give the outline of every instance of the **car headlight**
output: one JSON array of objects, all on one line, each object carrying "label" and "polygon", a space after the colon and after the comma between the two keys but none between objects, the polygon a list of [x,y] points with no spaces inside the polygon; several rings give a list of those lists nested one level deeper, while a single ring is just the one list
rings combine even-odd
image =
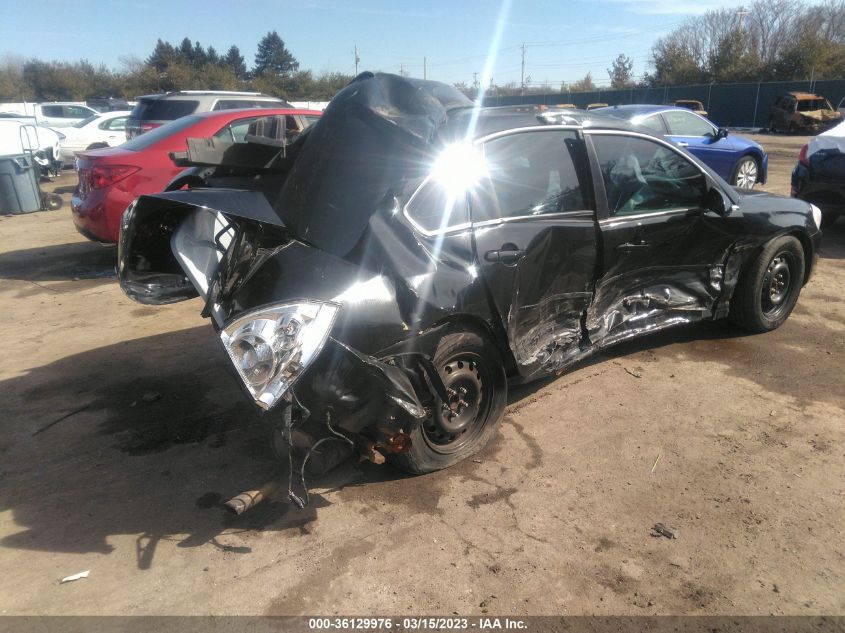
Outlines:
[{"label": "car headlight", "polygon": [[220,333],[221,340],[241,379],[259,407],[266,410],[272,408],[310,364],[321,350],[331,329],[339,308],[336,304],[315,302],[301,302],[261,309],[240,317],[225,327]]},{"label": "car headlight", "polygon": [[817,229],[821,229],[822,213],[820,208],[813,204],[810,204],[812,212],[813,219]]}]

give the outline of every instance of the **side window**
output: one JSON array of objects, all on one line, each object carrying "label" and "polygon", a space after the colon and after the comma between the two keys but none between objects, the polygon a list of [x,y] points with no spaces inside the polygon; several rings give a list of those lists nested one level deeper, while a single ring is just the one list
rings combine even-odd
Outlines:
[{"label": "side window", "polygon": [[280,122],[281,116],[265,116],[263,117],[252,117],[235,121],[223,128],[214,135],[215,138],[236,143],[245,143],[247,135],[264,137],[275,140],[280,140],[281,129]]},{"label": "side window", "polygon": [[667,131],[660,114],[654,114],[642,120],[640,124],[661,134],[666,134]]},{"label": "side window", "polygon": [[108,129],[114,131],[124,131],[126,123],[127,117],[118,117],[113,119],[109,122]]},{"label": "side window", "polygon": [[446,188],[434,179],[430,178],[425,180],[419,188],[411,197],[406,206],[406,212],[413,222],[426,231],[433,232],[468,223],[469,216],[466,193],[459,196],[450,196]]},{"label": "side window", "polygon": [[85,118],[92,115],[93,112],[84,107],[69,105],[71,106],[65,106],[65,118]]},{"label": "side window", "polygon": [[473,222],[493,219],[537,215],[587,209],[584,192],[576,167],[577,162],[584,166],[583,146],[574,132],[550,130],[545,131],[517,133],[492,140],[484,144],[484,157],[489,180],[490,199],[473,200]]},{"label": "side window", "polygon": [[682,155],[654,141],[631,136],[593,135],[593,142],[599,162],[611,216],[623,216],[692,208],[699,206],[706,193],[706,178],[699,168]]},{"label": "side window", "polygon": [[49,105],[41,106],[41,110],[44,116],[62,118],[63,114],[62,106]]},{"label": "side window", "polygon": [[691,113],[682,111],[666,111],[663,115],[669,130],[669,134],[680,136],[703,136],[712,135],[714,130],[711,125],[699,117]]}]

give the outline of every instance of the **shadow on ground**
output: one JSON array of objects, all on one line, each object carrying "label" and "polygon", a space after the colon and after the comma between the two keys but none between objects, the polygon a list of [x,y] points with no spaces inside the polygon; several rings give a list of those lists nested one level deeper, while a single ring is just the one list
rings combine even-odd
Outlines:
[{"label": "shadow on ground", "polygon": [[115,269],[117,261],[117,248],[92,242],[74,242],[0,253],[0,278],[39,282],[90,279],[107,279],[115,277]]}]

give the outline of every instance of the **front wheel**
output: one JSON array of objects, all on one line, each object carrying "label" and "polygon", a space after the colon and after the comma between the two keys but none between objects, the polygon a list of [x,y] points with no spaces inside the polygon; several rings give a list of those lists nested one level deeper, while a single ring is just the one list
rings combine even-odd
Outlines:
[{"label": "front wheel", "polygon": [[447,335],[440,340],[433,361],[447,392],[448,399],[445,403],[435,395],[433,411],[410,436],[411,446],[408,452],[388,455],[391,463],[410,473],[421,474],[444,469],[474,454],[487,444],[500,424],[506,402],[507,386],[504,368],[500,354],[487,339],[473,332]]},{"label": "front wheel", "polygon": [[747,156],[741,158],[734,171],[733,182],[734,186],[745,189],[752,189],[759,179],[759,171],[757,163],[753,157]]},{"label": "front wheel", "polygon": [[738,325],[753,332],[766,332],[776,329],[788,318],[796,303],[804,281],[805,269],[804,251],[798,239],[792,236],[782,236],[771,241],[752,263],[741,279],[737,287],[731,304],[730,319]]}]

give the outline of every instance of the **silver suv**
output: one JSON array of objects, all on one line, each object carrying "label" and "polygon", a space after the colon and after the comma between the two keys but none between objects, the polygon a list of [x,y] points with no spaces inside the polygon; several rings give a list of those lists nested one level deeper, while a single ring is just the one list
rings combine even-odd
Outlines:
[{"label": "silver suv", "polygon": [[139,96],[126,124],[126,136],[128,140],[178,118],[197,113],[221,110],[251,108],[291,108],[289,103],[279,98],[255,92],[209,91],[190,91],[186,90],[150,95]]}]

